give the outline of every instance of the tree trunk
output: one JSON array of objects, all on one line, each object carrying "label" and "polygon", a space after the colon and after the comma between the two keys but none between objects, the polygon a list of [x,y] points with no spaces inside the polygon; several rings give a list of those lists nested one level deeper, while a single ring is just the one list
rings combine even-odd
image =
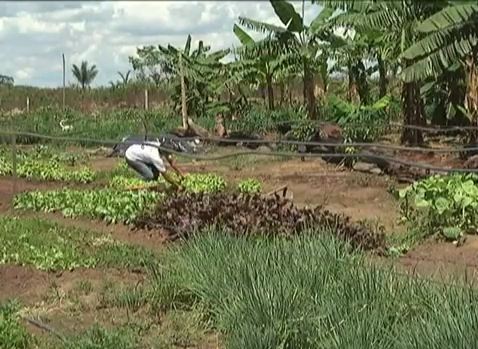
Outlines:
[{"label": "tree trunk", "polygon": [[352,103],[357,103],[359,99],[357,87],[353,73],[349,67],[348,74],[348,83],[347,100]]},{"label": "tree trunk", "polygon": [[181,106],[182,122],[183,128],[187,129],[188,125],[187,120],[187,107],[186,90],[186,86],[184,72],[182,61],[182,54],[180,51],[178,54],[179,57],[180,75],[181,99]]},{"label": "tree trunk", "polygon": [[264,101],[264,102],[266,101],[266,97],[264,85],[263,83],[260,83],[259,87],[260,99],[261,97]]},{"label": "tree trunk", "polygon": [[267,74],[266,77],[267,88],[268,104],[269,110],[274,110],[274,93],[272,81],[272,76],[271,74]]},{"label": "tree trunk", "polygon": [[215,132],[216,136],[217,136],[221,138],[227,136],[227,130],[225,125],[225,121],[224,117],[222,113],[216,115],[216,119]]},{"label": "tree trunk", "polygon": [[279,85],[280,97],[279,105],[282,106],[284,102],[285,96],[285,85],[283,81],[281,81]]},{"label": "tree trunk", "polygon": [[[478,126],[478,74],[476,64],[476,54],[471,54],[473,55],[466,60],[467,78],[467,90],[465,100],[465,105],[470,118],[471,126]],[[470,137],[470,143],[475,143],[478,139],[478,131],[472,131]]]},{"label": "tree trunk", "polygon": [[316,100],[314,92],[314,78],[313,73],[309,67],[308,62],[304,61],[304,75],[303,88],[304,100],[307,106],[308,117],[311,119],[317,119],[316,106]]},{"label": "tree trunk", "polygon": [[387,71],[385,63],[382,59],[380,55],[378,55],[377,60],[378,64],[379,78],[379,97],[381,98],[385,96],[387,92],[387,87],[388,83],[387,78]]},{"label": "tree trunk", "polygon": [[289,83],[288,82],[287,86],[289,101],[289,105],[292,106],[293,99],[292,96],[292,90],[293,86]]},{"label": "tree trunk", "polygon": [[[403,83],[402,88],[402,107],[404,115],[403,116],[403,124],[413,126],[425,126],[424,109],[423,102],[420,93],[420,87],[415,81],[410,83]],[[423,136],[422,131],[408,128],[403,128],[401,139],[402,144],[406,144],[414,146],[423,144]]]}]

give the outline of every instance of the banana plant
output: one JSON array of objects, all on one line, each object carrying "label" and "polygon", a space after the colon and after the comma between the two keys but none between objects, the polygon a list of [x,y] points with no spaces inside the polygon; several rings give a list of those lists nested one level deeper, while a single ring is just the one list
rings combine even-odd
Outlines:
[{"label": "banana plant", "polygon": [[[321,3],[336,9],[340,9],[344,12],[334,19],[335,25],[343,25],[360,30],[374,30],[382,32],[381,41],[387,43],[390,52],[403,70],[412,65],[414,61],[400,55],[416,42],[420,38],[415,29],[418,24],[426,18],[439,11],[448,4],[446,0],[438,0],[432,3],[421,1],[392,1],[388,2],[370,1],[361,2],[353,0],[348,1],[340,0],[328,0]],[[421,125],[425,123],[424,107],[420,92],[421,83],[417,81],[403,81],[401,90],[403,105],[403,122],[407,125]],[[402,143],[416,145],[423,142],[423,136],[420,130],[404,128],[401,139]]]},{"label": "banana plant", "polygon": [[222,92],[223,84],[224,64],[219,61],[229,53],[229,49],[210,52],[212,47],[204,45],[203,41],[199,41],[197,49],[191,50],[191,36],[188,35],[184,48],[180,49],[168,44],[167,46],[157,45],[157,47],[149,46],[138,50],[138,57],[130,59],[133,64],[133,68],[137,70],[147,67],[150,69],[154,68],[153,73],[158,67],[163,74],[163,78],[172,83],[173,93],[172,98],[176,106],[179,108],[181,99],[180,70],[179,57],[181,54],[187,99],[187,110],[193,115],[203,115],[207,112],[208,104]]},{"label": "banana plant", "polygon": [[240,58],[238,67],[238,71],[243,77],[247,77],[249,82],[255,83],[259,85],[267,85],[268,108],[273,111],[275,106],[274,99],[274,95],[273,82],[278,72],[283,66],[283,57],[277,54],[277,46],[279,43],[274,39],[268,36],[265,40],[256,41],[238,25],[234,24],[233,32],[242,44],[242,46],[236,50]]},{"label": "banana plant", "polygon": [[[478,126],[478,71],[477,67],[478,57],[478,6],[474,3],[450,2],[449,6],[427,18],[417,26],[416,30],[423,35],[422,39],[413,44],[402,54],[401,58],[415,62],[403,70],[402,76],[405,81],[415,81],[430,78],[436,81],[442,81],[445,75],[453,79],[449,82],[453,82],[454,75],[449,73],[452,67],[459,64],[466,74],[466,94],[462,103],[465,107],[464,114],[470,117],[471,124]],[[474,133],[470,141],[476,142],[478,134]],[[451,90],[455,90],[452,84]]]},{"label": "banana plant", "polygon": [[315,63],[319,53],[319,43],[322,41],[329,41],[335,37],[326,24],[329,18],[333,14],[328,11],[322,11],[309,25],[305,25],[304,21],[305,1],[302,1],[302,15],[298,14],[290,2],[283,0],[270,0],[270,3],[275,13],[282,23],[282,26],[278,26],[243,17],[239,17],[239,24],[247,28],[263,33],[267,34],[269,38],[274,39],[265,41],[271,49],[271,53],[275,51],[276,55],[283,54],[284,56],[283,60],[284,64],[299,66],[301,67],[303,83],[303,94],[306,104],[309,118],[315,119],[317,116],[316,98],[314,92],[315,84],[314,84],[316,69]]}]

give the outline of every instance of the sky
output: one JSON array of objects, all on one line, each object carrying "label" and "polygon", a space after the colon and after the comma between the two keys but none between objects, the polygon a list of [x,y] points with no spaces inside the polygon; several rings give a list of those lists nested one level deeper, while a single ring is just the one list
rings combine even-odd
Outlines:
[{"label": "sky", "polygon": [[[118,71],[124,73],[132,68],[127,58],[136,54],[136,48],[148,45],[171,45],[183,47],[189,33],[192,38],[194,48],[201,39],[214,50],[240,45],[232,31],[233,25],[240,16],[275,24],[281,24],[268,1],[76,1],[27,1],[17,2],[1,1],[0,9],[0,74],[13,76],[16,85],[26,85],[48,87],[56,87],[62,85],[62,63],[61,54],[65,54],[67,73],[66,78],[67,84],[74,82],[71,72],[71,64],[80,64],[83,59],[97,66],[99,73],[92,86],[106,85],[119,79]],[[320,11],[320,7],[306,0],[305,13],[305,22],[309,23]],[[300,14],[301,1],[296,1],[292,3]]]}]

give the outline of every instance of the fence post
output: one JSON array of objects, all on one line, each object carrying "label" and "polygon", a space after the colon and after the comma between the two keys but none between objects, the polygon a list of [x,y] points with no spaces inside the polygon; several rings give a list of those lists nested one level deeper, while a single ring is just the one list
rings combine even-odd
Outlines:
[{"label": "fence post", "polygon": [[182,57],[182,52],[178,52],[179,60],[180,72],[181,94],[182,118],[183,128],[186,129],[188,128],[187,118],[187,114],[186,93],[186,88],[185,81],[183,64]]},{"label": "fence post", "polygon": [[27,95],[26,104],[26,111],[29,112],[30,110],[30,100],[28,96]]},{"label": "fence post", "polygon": [[148,100],[148,89],[145,89],[144,92],[144,104],[145,110],[148,110],[149,103]]},{"label": "fence post", "polygon": [[13,178],[12,193],[12,198],[14,198],[16,194],[17,188],[17,154],[16,135],[14,134],[11,135],[12,153],[12,174]]},{"label": "fence post", "polygon": [[63,112],[65,109],[65,57],[63,53],[62,54],[62,59],[63,77],[63,81],[62,98],[62,106]]}]

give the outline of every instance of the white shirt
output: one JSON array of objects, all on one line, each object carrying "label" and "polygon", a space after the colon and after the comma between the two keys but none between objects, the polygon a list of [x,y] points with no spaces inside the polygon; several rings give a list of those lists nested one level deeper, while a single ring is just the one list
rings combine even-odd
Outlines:
[{"label": "white shirt", "polygon": [[125,155],[126,158],[131,161],[141,162],[146,164],[155,166],[160,172],[165,172],[166,168],[164,162],[161,157],[157,148],[153,146],[147,145],[137,144],[133,144],[126,150]]}]

